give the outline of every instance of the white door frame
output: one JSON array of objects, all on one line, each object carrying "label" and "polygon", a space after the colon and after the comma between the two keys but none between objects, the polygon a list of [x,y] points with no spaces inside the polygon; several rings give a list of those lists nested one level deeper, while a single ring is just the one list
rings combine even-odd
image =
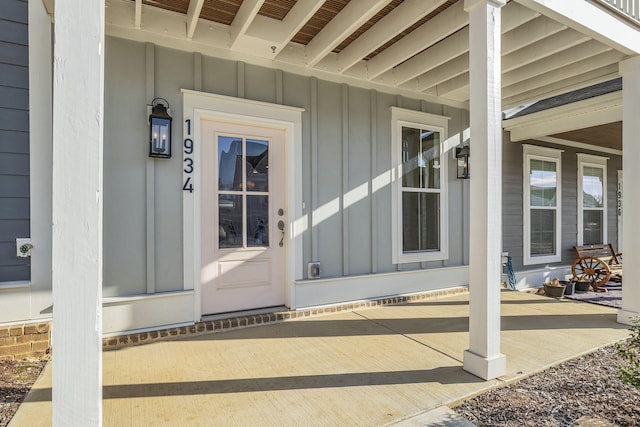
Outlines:
[{"label": "white door frame", "polygon": [[[200,122],[207,119],[281,129],[285,131],[285,187],[287,191],[287,218],[285,256],[286,304],[291,308],[295,308],[294,282],[303,278],[302,259],[302,234],[305,230],[307,222],[303,216],[302,205],[302,113],[305,109],[182,89],[183,101],[183,139],[179,144],[183,157],[183,185],[189,177],[193,186],[193,191],[183,191],[183,267],[184,289],[193,289],[195,294],[194,303],[194,321],[200,321],[202,316],[201,267],[200,251],[201,247],[201,207],[200,174],[202,165],[200,146],[201,137]],[[185,150],[184,142],[188,139],[193,140],[192,150]]]}]

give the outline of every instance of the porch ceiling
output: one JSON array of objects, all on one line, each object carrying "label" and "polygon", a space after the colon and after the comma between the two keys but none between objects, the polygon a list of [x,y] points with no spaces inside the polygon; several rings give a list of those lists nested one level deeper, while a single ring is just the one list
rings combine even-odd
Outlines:
[{"label": "porch ceiling", "polygon": [[603,147],[618,150],[622,150],[622,122],[615,122],[606,124],[552,135],[553,137],[591,145]]},{"label": "porch ceiling", "polygon": [[[393,88],[397,92],[444,104],[467,107],[469,96],[468,16],[464,9],[464,0],[265,0],[109,0],[107,11],[107,34],[156,43],[180,49],[200,52],[327,78],[377,88]],[[535,8],[537,0],[511,0],[502,10],[503,109],[509,109],[572,90],[612,79],[618,76],[618,63],[627,56],[615,43],[569,27],[566,20],[557,21],[522,4]]]}]

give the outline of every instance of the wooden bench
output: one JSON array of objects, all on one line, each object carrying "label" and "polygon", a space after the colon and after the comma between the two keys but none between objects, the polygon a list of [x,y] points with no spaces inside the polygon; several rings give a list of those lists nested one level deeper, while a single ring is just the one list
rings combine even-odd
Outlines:
[{"label": "wooden bench", "polygon": [[592,287],[596,290],[600,290],[599,288],[610,281],[622,282],[622,253],[616,253],[611,244],[601,244],[599,245],[593,245],[573,246],[577,257],[572,266],[572,272],[574,277],[578,279],[585,279],[593,282]]}]

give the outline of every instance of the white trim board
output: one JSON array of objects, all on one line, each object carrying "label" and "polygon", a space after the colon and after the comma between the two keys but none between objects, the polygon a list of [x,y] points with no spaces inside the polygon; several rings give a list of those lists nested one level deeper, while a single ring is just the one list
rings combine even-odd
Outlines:
[{"label": "white trim board", "polygon": [[[562,234],[562,150],[527,144],[523,144],[523,264],[526,265],[560,262],[561,258]],[[556,249],[554,254],[534,256],[531,255],[531,194],[530,189],[531,185],[530,176],[531,166],[530,160],[538,160],[548,162],[552,162],[556,164],[556,188],[555,223],[555,247]],[[545,206],[536,206],[537,209],[545,209]]]},{"label": "white trim board", "polygon": [[147,328],[158,329],[168,325],[182,324],[186,323],[193,324],[194,291],[182,291],[153,294],[149,295],[143,294],[124,297],[103,298],[103,335],[119,334]]},{"label": "white trim board", "polygon": [[620,150],[592,145],[568,140],[559,138],[551,137],[540,137],[535,140],[570,147],[597,152],[622,156],[623,152]]},{"label": "white trim board", "polygon": [[[210,119],[277,128],[285,130],[286,181],[288,218],[285,268],[286,294],[286,303],[291,309],[296,307],[294,288],[294,281],[303,277],[302,264],[302,235],[306,228],[307,221],[302,212],[302,179],[302,116],[303,108],[293,107],[182,89],[183,101],[183,127],[184,139],[189,138],[193,139],[193,153],[188,155],[182,150],[185,158],[190,157],[193,163],[193,180],[195,187],[193,192],[183,191],[183,238],[184,290],[194,289],[193,321],[199,321],[202,315],[201,272],[201,211],[200,172],[202,167],[200,145],[201,137],[200,122],[205,119]],[[187,120],[191,123],[192,133],[188,135]]]},{"label": "white trim board", "polygon": [[364,275],[323,279],[295,281],[296,309],[370,299],[377,299],[384,296],[408,294],[469,285],[469,266],[464,266],[453,267]]},{"label": "white trim board", "polygon": [[511,141],[520,141],[528,139],[536,139],[550,135],[609,123],[617,122],[622,120],[622,92],[618,91],[534,113],[502,121],[502,127],[511,133],[510,137]]},{"label": "white trim board", "polygon": [[554,278],[557,278],[561,280],[566,280],[573,277],[570,265],[564,265],[560,266],[548,267],[515,272],[516,278],[516,290],[522,290],[542,287],[544,282],[550,281]]}]

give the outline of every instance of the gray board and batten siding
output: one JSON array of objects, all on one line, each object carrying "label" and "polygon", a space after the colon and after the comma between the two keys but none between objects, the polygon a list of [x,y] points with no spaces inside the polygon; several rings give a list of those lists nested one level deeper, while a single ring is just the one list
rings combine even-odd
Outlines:
[{"label": "gray board and batten siding", "polygon": [[[449,137],[457,138],[454,145],[461,142],[461,130],[468,128],[468,111],[263,67],[155,46],[107,36],[105,68],[104,296],[116,296],[147,293],[146,175],[147,149],[146,105],[150,104],[149,93],[168,100],[174,120],[173,133],[174,155],[170,160],[155,160],[154,222],[155,226],[155,292],[182,290],[183,257],[182,250],[182,158],[177,141],[181,140],[182,97],[180,89],[187,89],[303,108],[302,121],[302,170],[303,214],[311,219],[313,210],[326,205],[337,206],[336,212],[318,224],[309,223],[303,237],[303,271],[311,260],[321,262],[321,277],[337,277],[468,264],[468,213],[469,182],[456,179],[455,158],[449,151],[446,158],[449,163],[449,259],[444,262],[392,265],[391,187],[388,183],[371,195],[371,181],[380,176],[390,176],[391,156],[391,107],[395,106],[449,117]],[[367,196],[345,208],[342,195],[363,185],[367,186]]]},{"label": "gray board and batten siding", "polygon": [[30,280],[29,258],[17,258],[15,238],[30,237],[29,173],[29,108],[28,5],[27,1],[15,0],[2,0],[0,11],[0,282]]},{"label": "gray board and batten siding", "polygon": [[[544,142],[532,140],[519,142],[509,142],[509,132],[504,132],[503,139],[503,250],[510,254],[515,272],[551,266],[562,265],[571,265],[576,258],[572,247],[577,244],[578,228],[578,153],[591,154],[608,158],[607,163],[607,239],[615,248],[617,244],[617,171],[622,169],[622,157],[614,154],[607,154],[566,146],[560,146]],[[523,144],[528,144],[564,150],[561,155],[562,191],[561,209],[562,223],[561,262],[549,264],[523,265]]]}]

